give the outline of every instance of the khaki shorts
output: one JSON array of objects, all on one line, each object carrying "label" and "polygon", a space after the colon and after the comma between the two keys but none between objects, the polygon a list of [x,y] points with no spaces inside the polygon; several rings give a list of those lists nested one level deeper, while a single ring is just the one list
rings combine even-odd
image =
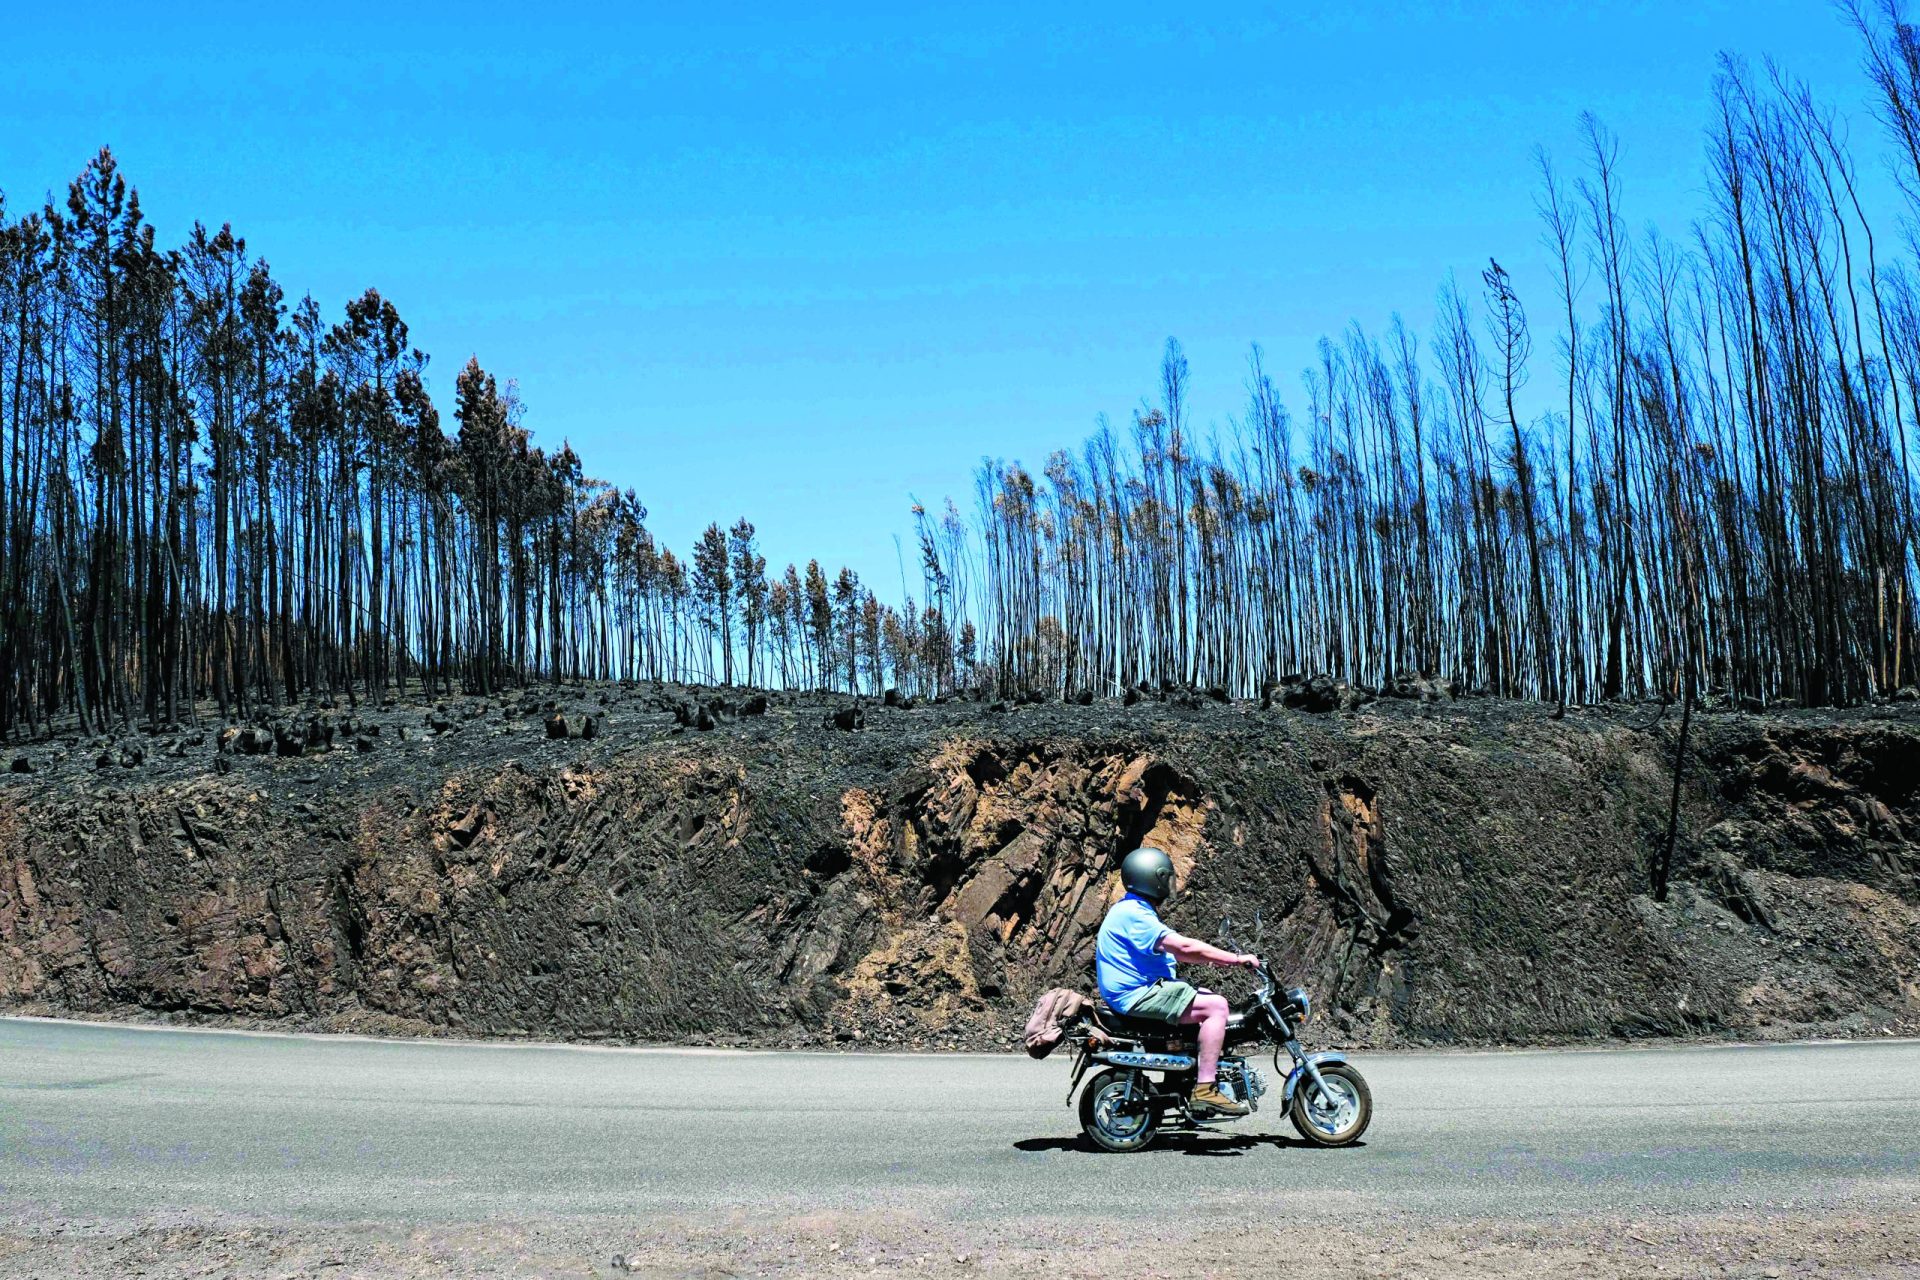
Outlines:
[{"label": "khaki shorts", "polygon": [[1183,981],[1162,979],[1147,987],[1127,1009],[1126,1016],[1131,1018],[1158,1020],[1176,1024],[1196,999],[1198,992],[1194,986]]}]

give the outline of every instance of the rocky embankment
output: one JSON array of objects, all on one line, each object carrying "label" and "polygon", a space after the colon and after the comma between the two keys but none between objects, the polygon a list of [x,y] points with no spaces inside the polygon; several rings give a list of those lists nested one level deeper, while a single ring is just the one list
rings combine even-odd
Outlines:
[{"label": "rocky embankment", "polygon": [[1419,690],[1368,704],[1297,690],[1264,707],[1192,697],[1092,704],[865,706],[820,699],[609,686],[373,709],[307,708],[262,721],[129,740],[29,743],[0,782],[0,1007],[22,1011],[426,1033],[753,1044],[1008,1045],[1043,987],[1087,984],[1092,936],[1124,852],[1147,840],[1170,849],[1184,874],[1173,922],[1210,937],[1223,911],[1266,920],[1263,949],[1312,990],[1328,1018],[1316,1038],[1365,1043],[1502,1043],[1674,1035],[1880,1034],[1920,1029],[1920,709],[1695,717],[1669,893],[1649,891],[1666,826],[1678,716],[1651,708],[1549,711]]}]

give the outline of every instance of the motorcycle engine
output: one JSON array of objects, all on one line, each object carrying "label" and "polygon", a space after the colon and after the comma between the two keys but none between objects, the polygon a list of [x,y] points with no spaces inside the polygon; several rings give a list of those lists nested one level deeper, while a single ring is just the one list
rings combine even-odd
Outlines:
[{"label": "motorcycle engine", "polygon": [[1229,1084],[1235,1096],[1251,1105],[1264,1095],[1268,1087],[1266,1074],[1261,1070],[1246,1063],[1244,1059],[1222,1059],[1220,1063],[1220,1075],[1223,1081]]}]

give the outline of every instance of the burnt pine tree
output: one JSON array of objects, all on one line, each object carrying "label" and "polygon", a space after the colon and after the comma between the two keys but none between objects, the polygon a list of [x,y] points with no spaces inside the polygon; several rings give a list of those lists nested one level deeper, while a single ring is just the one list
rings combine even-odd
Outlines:
[{"label": "burnt pine tree", "polygon": [[733,679],[732,633],[733,579],[729,563],[727,539],[719,524],[709,524],[696,545],[693,557],[692,587],[699,610],[700,625],[711,640],[718,640],[722,657],[722,683],[732,685]]}]

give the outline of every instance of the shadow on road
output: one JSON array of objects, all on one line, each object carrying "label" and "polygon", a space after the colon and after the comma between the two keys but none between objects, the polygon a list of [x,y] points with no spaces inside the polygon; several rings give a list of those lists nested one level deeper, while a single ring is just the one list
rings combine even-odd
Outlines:
[{"label": "shadow on road", "polygon": [[[1288,1148],[1319,1152],[1326,1149],[1300,1139],[1277,1134],[1228,1134],[1186,1131],[1163,1133],[1141,1151],[1127,1154],[1160,1154],[1173,1153],[1205,1157],[1237,1157],[1254,1148]],[[1069,1151],[1095,1155],[1121,1154],[1105,1152],[1082,1134],[1069,1137],[1053,1137],[1022,1139],[1013,1143],[1015,1149],[1025,1152]],[[1354,1148],[1367,1146],[1363,1141],[1352,1144]]]}]

